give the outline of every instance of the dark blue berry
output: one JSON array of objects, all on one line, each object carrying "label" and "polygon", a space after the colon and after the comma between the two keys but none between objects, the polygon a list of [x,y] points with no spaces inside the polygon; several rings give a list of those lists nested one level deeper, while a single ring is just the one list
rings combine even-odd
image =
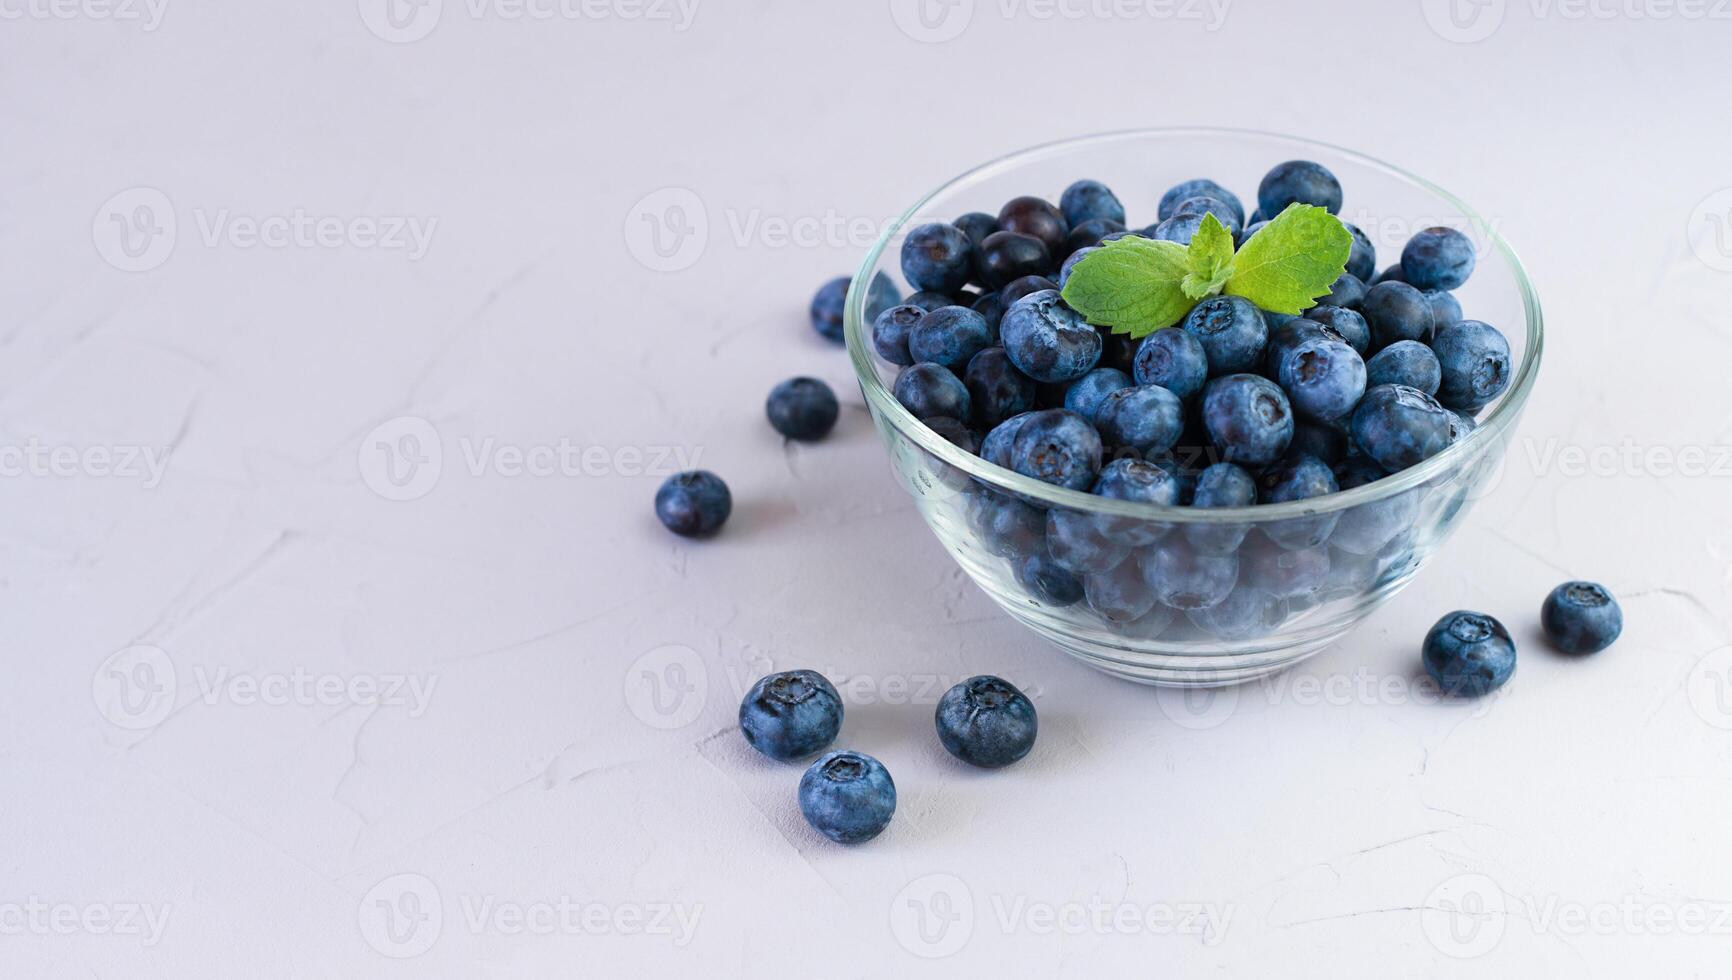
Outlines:
[{"label": "dark blue berry", "polygon": [[1249,374],[1235,374],[1213,380],[1204,391],[1203,419],[1210,437],[1227,462],[1258,466],[1274,462],[1286,451],[1291,442],[1294,425],[1292,409],[1284,392],[1268,379]]},{"label": "dark blue berry", "polygon": [[912,328],[927,311],[917,305],[904,304],[887,309],[874,320],[872,334],[874,348],[880,356],[891,363],[904,366],[916,363],[909,351],[909,335]]},{"label": "dark blue berry", "polygon": [[[1290,454],[1260,474],[1260,502],[1270,504],[1309,499],[1335,493],[1339,489],[1334,474],[1329,465],[1313,456]],[[1339,518],[1338,512],[1328,512],[1311,516],[1270,521],[1262,527],[1264,534],[1284,548],[1295,549],[1313,548],[1327,540]]]},{"label": "dark blue berry", "polygon": [[1012,469],[1011,452],[1015,437],[1022,427],[1035,413],[1030,410],[1010,417],[990,429],[980,445],[980,457],[993,464],[1008,469]]},{"label": "dark blue berry", "polygon": [[1354,310],[1332,305],[1318,305],[1305,312],[1304,318],[1331,328],[1363,358],[1371,346],[1371,331],[1363,315]]},{"label": "dark blue berry", "polygon": [[911,294],[906,300],[906,304],[914,306],[925,312],[930,312],[948,306],[955,305],[955,299],[950,294],[930,291],[921,291]]},{"label": "dark blue berry", "polygon": [[1268,337],[1268,327],[1261,311],[1250,301],[1238,296],[1215,296],[1196,305],[1185,319],[1183,329],[1197,338],[1206,353],[1211,377],[1256,370],[1261,360]]},{"label": "dark blue berry", "polygon": [[936,708],[935,719],[939,740],[952,755],[969,764],[986,768],[1001,768],[1022,759],[1031,751],[1036,739],[1038,727],[1036,711],[1031,701],[1009,682],[994,676],[975,676],[954,686],[941,697]]},{"label": "dark blue berry", "polygon": [[915,362],[929,362],[942,365],[959,373],[974,356],[991,345],[993,340],[992,331],[984,316],[974,310],[959,306],[948,306],[926,313],[912,328],[909,335],[909,351]]},{"label": "dark blue berry", "polygon": [[1079,314],[1065,305],[1057,291],[1049,290],[1031,294],[1016,302],[1005,314],[1000,326],[1001,339],[1013,363],[1025,374],[1039,382],[1052,383],[1068,382],[1084,375],[1098,364],[1102,350],[1101,335]]},{"label": "dark blue berry", "polygon": [[902,369],[893,386],[893,393],[902,406],[918,418],[923,419],[940,416],[962,419],[970,417],[971,401],[968,389],[951,371],[939,364],[922,362]]},{"label": "dark blue berry", "polygon": [[[1342,512],[1330,540],[1332,547],[1359,556],[1374,556],[1411,525],[1418,512],[1419,496],[1412,490],[1354,506]],[[1337,465],[1335,471],[1338,487],[1344,492],[1382,479],[1386,474],[1380,466],[1366,457],[1354,456]]]},{"label": "dark blue berry", "polygon": [[1159,202],[1157,216],[1162,220],[1168,219],[1178,212],[1179,205],[1187,200],[1202,196],[1210,197],[1227,204],[1237,212],[1239,225],[1245,225],[1245,213],[1240,199],[1229,190],[1212,180],[1199,178],[1181,182],[1165,192]]},{"label": "dark blue berry", "polygon": [[1351,223],[1342,222],[1352,237],[1352,245],[1346,271],[1365,283],[1370,283],[1377,274],[1375,246],[1363,231]]},{"label": "dark blue berry", "polygon": [[1221,602],[1208,608],[1191,610],[1186,615],[1195,626],[1219,640],[1230,641],[1244,641],[1268,636],[1278,629],[1289,613],[1286,601],[1254,586],[1240,585],[1232,590]]},{"label": "dark blue berry", "polygon": [[844,712],[842,701],[833,685],[819,673],[809,670],[795,670],[775,673],[759,679],[742,699],[738,715],[739,726],[751,746],[772,759],[791,760],[810,755],[827,747],[839,732]]},{"label": "dark blue berry", "polygon": [[998,292],[1007,309],[1026,296],[1039,292],[1059,289],[1058,284],[1042,275],[1032,275],[1022,277],[1007,284]]},{"label": "dark blue berry", "polygon": [[1203,215],[1198,213],[1185,213],[1172,216],[1144,230],[1145,236],[1158,241],[1168,241],[1188,246],[1203,223]]},{"label": "dark blue berry", "polygon": [[766,405],[766,412],[771,425],[786,438],[802,441],[811,441],[823,438],[835,426],[839,413],[839,404],[831,388],[823,381],[808,377],[797,377],[778,384],[769,394]]},{"label": "dark blue berry", "polygon": [[1329,293],[1317,300],[1321,304],[1349,309],[1357,309],[1362,303],[1368,291],[1366,284],[1351,273],[1344,272],[1332,285]]},{"label": "dark blue berry", "polygon": [[1316,162],[1299,160],[1282,163],[1271,169],[1260,183],[1258,193],[1259,209],[1272,218],[1278,216],[1291,205],[1297,203],[1325,208],[1332,214],[1339,214],[1343,199],[1342,188],[1335,176],[1326,168]]},{"label": "dark blue berry", "polygon": [[1074,225],[1068,235],[1062,252],[1068,257],[1083,249],[1099,246],[1107,235],[1125,232],[1126,228],[1122,223],[1102,218],[1096,218]]},{"label": "dark blue berry", "polygon": [[1432,227],[1415,234],[1403,249],[1401,264],[1407,282],[1422,290],[1455,290],[1468,280],[1475,266],[1475,249],[1470,239],[1459,231],[1445,227]]},{"label": "dark blue berry", "polygon": [[1038,603],[1055,608],[1061,608],[1073,605],[1082,600],[1084,593],[1081,579],[1045,554],[1033,554],[1019,561],[1013,571],[1016,579]]},{"label": "dark blue berry", "polygon": [[1448,613],[1428,632],[1423,645],[1423,662],[1428,673],[1445,694],[1460,697],[1481,697],[1502,686],[1513,673],[1516,665],[1516,650],[1513,640],[1505,627],[1493,617],[1480,613],[1462,610]]},{"label": "dark blue berry", "polygon": [[971,397],[974,421],[985,428],[992,429],[1011,417],[1030,411],[1035,407],[1036,387],[1034,381],[1015,369],[1004,348],[990,347],[976,354],[966,367],[963,379]]},{"label": "dark blue berry", "polygon": [[[843,276],[828,281],[814,294],[809,311],[810,321],[814,330],[827,339],[840,343],[844,340],[844,311],[847,292],[851,285],[851,277]],[[874,278],[866,303],[865,316],[869,322],[874,321],[884,311],[900,302],[899,291],[888,277],[879,272]]]},{"label": "dark blue berry", "polygon": [[1215,555],[1198,552],[1177,536],[1172,536],[1141,553],[1140,562],[1147,583],[1161,603],[1176,609],[1187,610],[1205,609],[1217,605],[1231,593],[1238,579],[1238,559],[1236,554]]},{"label": "dark blue berry", "polygon": [[1028,235],[1042,242],[1051,256],[1057,257],[1061,254],[1069,231],[1069,224],[1060,210],[1049,202],[1037,197],[1023,196],[1011,200],[1004,205],[998,216],[999,227],[1006,231]]},{"label": "dark blue berry", "polygon": [[659,488],[655,498],[655,508],[658,518],[671,531],[685,537],[699,537],[713,534],[724,524],[731,512],[732,502],[728,487],[719,477],[708,471],[699,470],[683,472],[670,477]]},{"label": "dark blue berry", "polygon": [[1096,413],[1107,397],[1118,390],[1133,387],[1133,379],[1122,371],[1109,367],[1098,367],[1068,385],[1064,399],[1064,407],[1082,416],[1092,423],[1098,423]]},{"label": "dark blue berry", "polygon": [[1561,584],[1549,594],[1542,607],[1542,625],[1550,640],[1562,651],[1573,654],[1588,654],[1600,651],[1611,645],[1621,634],[1623,623],[1621,608],[1613,596],[1600,584],[1583,581],[1574,581]]},{"label": "dark blue berry", "polygon": [[1314,420],[1327,421],[1343,418],[1353,410],[1367,389],[1367,373],[1364,361],[1345,341],[1324,337],[1316,337],[1299,342],[1283,355],[1278,372],[1278,380],[1295,412]]},{"label": "dark blue berry", "polygon": [[901,265],[905,279],[917,290],[952,293],[964,287],[974,273],[975,247],[967,234],[952,224],[930,223],[915,228],[904,241],[901,250]]},{"label": "dark blue berry", "polygon": [[1430,347],[1417,341],[1403,340],[1390,345],[1379,352],[1366,363],[1367,385],[1398,384],[1417,389],[1435,397],[1442,377],[1438,360]]},{"label": "dark blue berry", "polygon": [[1167,389],[1152,384],[1119,389],[1110,393],[1099,406],[1096,416],[1096,425],[1104,442],[1116,448],[1134,450],[1146,457],[1165,453],[1176,445],[1184,429],[1183,408],[1179,398]]},{"label": "dark blue berry", "polygon": [[1508,387],[1512,376],[1511,352],[1507,341],[1500,332],[1488,324],[1475,320],[1463,320],[1441,328],[1430,343],[1440,365],[1441,377],[1436,399],[1446,407],[1475,413],[1492,401]]},{"label": "dark blue berry", "polygon": [[1348,436],[1345,430],[1345,420],[1322,422],[1303,419],[1296,421],[1293,438],[1290,444],[1289,453],[1313,456],[1332,466],[1346,458],[1348,446]]},{"label": "dark blue berry", "polygon": [[[1243,468],[1231,463],[1217,463],[1207,467],[1197,478],[1191,505],[1201,508],[1239,508],[1253,506],[1257,501],[1258,490],[1255,479]],[[1211,554],[1230,554],[1238,548],[1249,530],[1249,525],[1218,523],[1197,523],[1185,527],[1186,540],[1195,550]]]},{"label": "dark blue berry", "polygon": [[1380,283],[1369,290],[1359,309],[1370,327],[1372,336],[1372,349],[1379,350],[1401,340],[1431,341],[1435,326],[1432,305],[1419,290],[1405,283],[1389,281]]},{"label": "dark blue berry", "polygon": [[1000,229],[995,216],[980,212],[969,212],[956,219],[953,224],[964,233],[977,248],[989,236]]},{"label": "dark blue berry", "polygon": [[977,275],[986,288],[996,290],[1019,278],[1029,275],[1045,275],[1055,270],[1055,261],[1050,251],[1040,239],[1024,234],[1002,230],[987,237],[977,249]]},{"label": "dark blue berry", "polygon": [[1242,220],[1242,213],[1235,207],[1213,197],[1203,195],[1186,199],[1179,204],[1174,212],[1173,217],[1188,215],[1198,215],[1213,214],[1229,233],[1237,237]]},{"label": "dark blue berry", "polygon": [[1104,219],[1123,224],[1126,218],[1126,212],[1121,202],[1106,185],[1098,181],[1085,179],[1074,182],[1061,195],[1060,208],[1065,218],[1073,228],[1089,220]]},{"label": "dark blue berry", "polygon": [[1305,599],[1317,594],[1327,582],[1331,566],[1328,546],[1286,547],[1265,534],[1250,537],[1240,552],[1240,590],[1248,587],[1287,600]]},{"label": "dark blue berry", "polygon": [[1432,308],[1434,328],[1441,329],[1446,326],[1460,321],[1464,318],[1462,307],[1458,299],[1448,290],[1424,290],[1423,294]]},{"label": "dark blue berry", "polygon": [[1350,430],[1357,447],[1388,472],[1394,473],[1422,462],[1450,445],[1451,413],[1423,391],[1400,385],[1381,385],[1369,389],[1352,416]]},{"label": "dark blue berry", "polygon": [[999,336],[999,331],[1003,316],[1009,306],[997,292],[990,292],[978,297],[969,307],[983,316],[987,322],[996,343]]},{"label": "dark blue berry", "polygon": [[1146,582],[1136,559],[1128,557],[1107,571],[1085,574],[1083,581],[1086,602],[1094,612],[1109,623],[1123,625],[1141,620],[1156,606],[1156,599]]},{"label": "dark blue berry", "polygon": [[1025,502],[995,491],[981,489],[971,497],[967,517],[979,534],[981,542],[989,553],[997,557],[1018,560],[1044,551],[1047,516]]},{"label": "dark blue berry", "polygon": [[1010,467],[1025,476],[1051,484],[1076,490],[1088,490],[1094,483],[1100,470],[1103,450],[1100,436],[1088,421],[1075,413],[1062,409],[1047,409],[1030,414],[1018,427],[1010,447]]},{"label": "dark blue berry", "polygon": [[823,756],[808,769],[800,781],[798,795],[801,811],[810,826],[833,841],[849,844],[865,842],[877,836],[888,826],[896,807],[896,790],[889,773],[879,761],[865,754],[849,751],[836,751]]},{"label": "dark blue berry", "polygon": [[1156,331],[1141,341],[1134,358],[1134,376],[1137,384],[1162,386],[1181,399],[1188,399],[1201,391],[1208,377],[1209,365],[1204,347],[1195,335],[1186,330],[1169,328]]}]

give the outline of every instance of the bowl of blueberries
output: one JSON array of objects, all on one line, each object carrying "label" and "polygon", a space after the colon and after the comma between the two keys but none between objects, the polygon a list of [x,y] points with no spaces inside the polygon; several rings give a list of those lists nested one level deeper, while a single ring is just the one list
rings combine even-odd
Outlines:
[{"label": "bowl of blueberries", "polygon": [[1544,337],[1539,301],[1516,255],[1483,217],[1429,181],[1353,151],[1290,136],[1217,129],[1156,129],[1092,136],[1024,150],[967,172],[926,195],[888,228],[851,281],[841,325],[866,403],[900,480],[951,557],[1009,614],[1086,663],[1130,680],[1177,687],[1234,684],[1282,669],[1331,645],[1411,581],[1479,497],[1496,488],[1506,445],[1536,378]]}]

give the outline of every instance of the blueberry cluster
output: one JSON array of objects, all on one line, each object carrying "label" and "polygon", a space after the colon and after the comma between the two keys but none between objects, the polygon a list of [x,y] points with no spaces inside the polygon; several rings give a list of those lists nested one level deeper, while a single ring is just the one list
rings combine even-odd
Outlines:
[{"label": "blueberry cluster", "polygon": [[[1343,191],[1333,174],[1317,163],[1295,160],[1273,168],[1261,183],[1251,214],[1231,191],[1210,179],[1184,181],[1161,197],[1156,223],[1131,231],[1122,202],[1099,181],[1078,180],[1054,204],[1035,197],[1016,197],[995,216],[979,212],[912,230],[900,250],[903,275],[918,293],[879,313],[871,340],[881,358],[900,367],[892,391],[903,407],[945,438],[1008,470],[1067,489],[1165,506],[1236,507],[1310,499],[1357,487],[1420,463],[1465,437],[1512,379],[1510,346],[1494,326],[1466,318],[1451,291],[1468,281],[1475,259],[1472,243],[1457,230],[1433,227],[1412,237],[1398,263],[1378,274],[1376,247],[1354,226],[1348,264],[1329,295],[1301,317],[1271,313],[1238,296],[1219,295],[1197,304],[1182,323],[1135,341],[1092,325],[1063,301],[1062,290],[1077,262],[1103,243],[1129,235],[1187,244],[1207,214],[1216,216],[1243,246],[1274,215],[1296,202],[1340,212]],[[1155,628],[1178,612],[1217,638],[1246,638],[1268,630],[1328,586],[1363,590],[1377,573],[1376,557],[1412,523],[1419,502],[1406,494],[1349,512],[1244,526],[1198,524],[1177,533],[1155,521],[1129,522],[1052,509],[1012,494],[972,488],[969,515],[987,550],[1011,562],[1016,579],[1036,602],[1053,607],[1085,602],[1110,623]]]},{"label": "blueberry cluster", "polygon": [[[826,749],[842,728],[843,704],[832,683],[814,670],[794,670],[768,675],[757,682],[740,703],[739,725],[749,744],[768,757],[784,761],[798,759]],[[934,717],[939,739],[946,750],[962,761],[985,768],[1001,768],[1022,759],[1033,748],[1038,726],[1033,703],[1009,682],[994,676],[976,676],[953,686],[940,700]],[[896,807],[896,788],[887,769],[877,759],[859,752],[840,750],[826,753],[808,768],[799,783],[798,798],[803,816],[814,829],[839,843],[860,843],[876,837],[888,826]]]},{"label": "blueberry cluster", "polygon": [[[1479,697],[1501,687],[1513,673],[1516,665],[1516,646],[1507,628],[1492,615],[1460,609],[1441,618],[1428,633],[1421,648],[1424,667],[1443,692],[1456,697]],[[1623,615],[1617,600],[1601,584],[1584,581],[1570,581],[1556,587],[1546,598],[1541,609],[1541,625],[1547,636],[1560,651],[1572,654],[1596,653],[1611,645],[1623,631]]]}]

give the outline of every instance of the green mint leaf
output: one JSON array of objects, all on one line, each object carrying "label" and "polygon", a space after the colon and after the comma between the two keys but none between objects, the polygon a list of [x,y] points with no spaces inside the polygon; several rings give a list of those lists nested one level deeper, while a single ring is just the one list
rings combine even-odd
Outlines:
[{"label": "green mint leaf", "polygon": [[1072,270],[1062,293],[1063,300],[1093,325],[1110,327],[1115,333],[1125,333],[1136,339],[1177,323],[1194,306],[1194,300],[1186,295],[1181,285],[1189,270],[1185,245],[1130,236],[1113,241],[1084,257]]},{"label": "green mint leaf", "polygon": [[1233,266],[1234,248],[1232,235],[1214,214],[1206,214],[1187,251],[1188,272],[1181,283],[1181,289],[1191,300],[1199,300],[1218,293],[1228,281]]},{"label": "green mint leaf", "polygon": [[1345,269],[1353,240],[1339,219],[1319,207],[1294,203],[1246,242],[1235,257],[1225,293],[1242,297],[1271,312],[1296,315],[1313,306],[1317,298],[1327,294]]}]

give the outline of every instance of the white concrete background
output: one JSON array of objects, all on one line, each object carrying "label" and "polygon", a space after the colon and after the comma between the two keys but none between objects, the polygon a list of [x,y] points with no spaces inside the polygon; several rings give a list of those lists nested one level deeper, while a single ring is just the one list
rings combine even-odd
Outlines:
[{"label": "white concrete background", "polygon": [[[8,668],[0,688],[0,975],[21,978],[757,976],[1440,975],[1724,976],[1732,929],[1731,403],[1723,380],[1732,342],[1726,58],[1732,13],[1720,0],[1463,0],[1454,19],[1432,2],[1169,4],[956,0],[916,22],[911,3],[698,0],[695,8],[576,0],[550,18],[515,17],[506,0],[435,0],[387,20],[382,1],[0,0],[0,463],[0,610]],[[804,325],[809,292],[864,251],[844,233],[790,244],[775,229],[890,216],[934,183],[987,157],[1065,135],[1155,124],[1218,124],[1296,132],[1356,147],[1433,177],[1492,215],[1529,263],[1549,312],[1549,358],[1502,485],[1413,587],[1338,648],[1282,678],[1190,704],[1077,666],[1002,617],[944,556],[889,473],[843,359]],[[843,742],[883,758],[901,790],[896,823],[872,845],[843,850],[806,830],[793,802],[799,769],[754,757],[732,727],[739,692],[772,666],[824,669],[850,699]],[[1043,737],[1028,761],[1001,774],[970,772],[941,753],[929,726],[936,691],[975,672],[1002,672],[1037,694]],[[1465,605],[1503,616],[1523,643],[1519,674],[1490,702],[1437,705],[1415,678],[1418,640],[1438,614]],[[1629,626],[1615,650],[1575,663],[1548,652],[1536,634],[1539,599],[1566,575],[1600,578],[1623,597]],[[721,539],[693,546],[655,525],[652,469],[678,451],[729,478],[739,507]],[[828,377],[852,408],[827,443],[787,450],[760,418],[768,386],[796,372]],[[671,202],[708,233],[664,263],[642,245]],[[511,454],[559,444],[597,448],[562,475],[522,475]],[[255,241],[294,216],[337,219],[321,236]],[[429,461],[387,473],[381,441]]]}]

